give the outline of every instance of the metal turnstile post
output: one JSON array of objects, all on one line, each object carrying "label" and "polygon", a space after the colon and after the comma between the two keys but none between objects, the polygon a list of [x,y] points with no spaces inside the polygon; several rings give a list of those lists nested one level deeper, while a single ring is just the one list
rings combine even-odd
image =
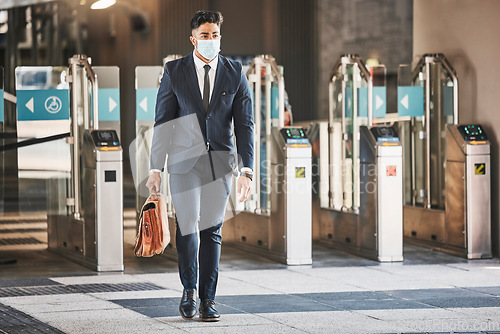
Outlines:
[{"label": "metal turnstile post", "polygon": [[[360,145],[361,203],[362,203],[358,225],[359,231],[362,235],[359,245],[361,249],[369,250],[370,245],[375,258],[381,262],[390,262],[403,261],[403,196],[402,173],[402,147],[396,132],[393,127],[383,126],[377,126],[369,127],[363,126],[359,129],[361,134]],[[371,237],[376,242],[370,243]],[[373,233],[373,237],[369,234]]]},{"label": "metal turnstile post", "polygon": [[271,219],[269,237],[269,247],[271,251],[282,255],[284,262],[289,265],[299,265],[312,264],[312,226],[311,159],[312,155],[311,146],[303,128],[287,127],[281,129],[273,128],[273,146],[271,160],[271,177],[272,181],[271,202]]},{"label": "metal turnstile post", "polygon": [[447,129],[446,196],[445,241],[448,247],[470,259],[492,258],[491,245],[491,184],[490,143],[481,125],[474,125],[449,125]]}]

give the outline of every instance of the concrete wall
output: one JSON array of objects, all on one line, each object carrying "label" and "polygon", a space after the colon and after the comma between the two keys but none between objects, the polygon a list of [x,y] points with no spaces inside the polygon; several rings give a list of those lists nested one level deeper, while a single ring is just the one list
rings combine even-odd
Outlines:
[{"label": "concrete wall", "polygon": [[413,0],[317,0],[317,7],[318,53],[318,110],[317,115],[319,119],[326,119],[328,115],[328,83],[331,71],[340,56],[348,53],[357,54],[365,61],[369,58],[377,59],[382,64],[386,65],[388,77],[388,86],[394,89],[388,92],[388,107],[396,108],[396,98],[394,93],[396,88],[395,78],[399,64],[409,64],[412,59],[412,20]]},{"label": "concrete wall", "polygon": [[500,44],[498,35],[500,31],[500,1],[494,0],[414,0],[413,32],[413,56],[437,52],[444,53],[456,70],[459,78],[459,118],[461,123],[479,123],[484,126],[492,144],[491,162],[492,180],[492,231],[494,254],[500,255],[499,209],[500,205],[498,172],[500,163],[498,151],[500,136],[499,87],[500,62],[498,58],[500,54]]}]

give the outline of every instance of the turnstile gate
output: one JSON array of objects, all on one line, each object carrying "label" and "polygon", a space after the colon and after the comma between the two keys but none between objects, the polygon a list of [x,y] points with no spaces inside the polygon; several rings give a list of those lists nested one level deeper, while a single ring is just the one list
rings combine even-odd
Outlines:
[{"label": "turnstile gate", "polygon": [[[225,224],[223,235],[225,241],[233,243],[236,247],[245,249],[290,265],[312,264],[311,231],[311,204],[310,199],[311,177],[311,146],[303,128],[284,127],[285,101],[284,79],[282,69],[271,55],[261,55],[254,58],[247,73],[252,98],[255,124],[254,146],[255,150],[254,178],[249,199],[242,204],[238,203],[231,207],[234,216]],[[234,186],[230,200],[236,198]]]},{"label": "turnstile gate", "polygon": [[491,221],[489,143],[482,127],[478,125],[459,125],[458,113],[458,79],[455,71],[447,59],[443,54],[427,54],[422,56],[411,74],[411,89],[421,89],[422,93],[412,95],[409,90],[404,97],[404,112],[409,112],[410,121],[399,121],[399,132],[402,137],[405,175],[404,186],[404,235],[406,240],[418,242],[441,250],[471,259],[491,257]]},{"label": "turnstile gate", "polygon": [[385,89],[374,90],[371,73],[357,55],[346,55],[341,57],[334,68],[329,86],[330,107],[329,122],[312,123],[308,131],[314,151],[313,162],[316,167],[314,185],[313,236],[320,242],[333,245],[359,255],[381,261],[403,261],[402,237],[402,150],[397,131],[392,126],[372,126],[374,116],[384,117],[385,113],[375,113],[385,102]]}]

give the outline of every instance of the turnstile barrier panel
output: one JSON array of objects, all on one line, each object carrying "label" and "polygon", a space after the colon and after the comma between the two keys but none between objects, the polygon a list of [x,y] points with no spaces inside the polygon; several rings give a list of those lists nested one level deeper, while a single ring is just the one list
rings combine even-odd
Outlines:
[{"label": "turnstile barrier panel", "polygon": [[[331,206],[338,210],[344,209],[356,211],[359,209],[360,190],[359,185],[359,126],[368,124],[368,118],[360,116],[360,94],[363,101],[364,88],[368,89],[369,73],[357,56],[343,56],[339,62],[329,86],[330,124],[332,128],[330,135],[330,152],[331,169],[330,178]],[[365,103],[368,105],[368,96]]]},{"label": "turnstile barrier panel", "polygon": [[136,78],[136,121],[145,121],[154,122],[156,102],[156,99],[160,82],[163,74],[163,66],[137,66],[135,70]]},{"label": "turnstile barrier panel", "polygon": [[[130,150],[130,156],[135,158],[130,160],[134,165],[131,166],[136,190],[136,209],[138,213],[148,196],[150,191],[145,187],[149,174],[149,166],[154,123],[155,117],[156,100],[159,87],[164,69],[162,66],[137,66],[135,70],[136,80],[135,79],[136,97],[136,139],[131,143]],[[169,214],[173,214],[173,205],[171,201],[171,196],[168,196],[169,192],[168,183],[168,175],[165,171],[163,174],[160,192],[167,195],[167,209]]]},{"label": "turnstile barrier panel", "polygon": [[406,174],[411,176],[410,191],[404,192],[412,196],[404,202],[414,205],[420,205],[428,208],[445,209],[445,186],[446,134],[447,125],[458,123],[458,82],[455,72],[442,54],[427,54],[422,57],[412,73],[412,85],[423,89],[413,88],[406,89],[400,86],[403,97],[399,96],[399,111],[407,112],[412,116],[416,115],[409,112],[413,110],[420,110],[420,95],[423,90],[424,104],[423,116],[411,117],[409,133],[404,135],[410,137],[410,145],[405,145],[404,150],[411,150],[411,154],[404,154]]},{"label": "turnstile barrier panel", "polygon": [[[120,87],[119,68],[116,66],[94,66],[93,69],[98,79],[99,88],[98,91],[98,102],[99,124],[99,128],[114,129],[120,136],[120,122],[121,118],[120,111]],[[91,103],[91,115],[93,115],[93,103]]]},{"label": "turnstile barrier panel", "polygon": [[[70,132],[70,107],[69,86],[66,80],[68,71],[67,67],[37,66],[24,66],[15,68],[17,102],[16,106],[17,116],[17,129],[18,141],[35,138],[41,138]],[[46,180],[59,180],[55,183],[64,184],[69,176],[71,168],[70,148],[64,138],[44,143],[19,148],[17,156],[18,162],[19,190],[19,198],[24,198],[19,204],[20,212],[42,211],[47,210],[51,212],[59,209],[47,202]]]},{"label": "turnstile barrier panel", "polygon": [[255,148],[254,178],[249,200],[244,203],[244,210],[252,212],[256,212],[268,215],[271,208],[271,182],[270,171],[271,165],[272,129],[277,127],[281,128],[284,122],[285,100],[284,81],[282,67],[278,66],[274,58],[269,55],[261,55],[254,58],[247,72],[254,114],[255,128],[254,144]]}]

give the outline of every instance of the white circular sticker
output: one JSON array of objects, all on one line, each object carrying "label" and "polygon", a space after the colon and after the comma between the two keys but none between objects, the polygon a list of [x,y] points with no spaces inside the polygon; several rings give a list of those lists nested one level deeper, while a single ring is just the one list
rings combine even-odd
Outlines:
[{"label": "white circular sticker", "polygon": [[61,101],[58,97],[54,96],[51,96],[47,98],[45,102],[45,108],[48,112],[53,114],[57,113],[61,110],[62,106],[62,102]]}]

